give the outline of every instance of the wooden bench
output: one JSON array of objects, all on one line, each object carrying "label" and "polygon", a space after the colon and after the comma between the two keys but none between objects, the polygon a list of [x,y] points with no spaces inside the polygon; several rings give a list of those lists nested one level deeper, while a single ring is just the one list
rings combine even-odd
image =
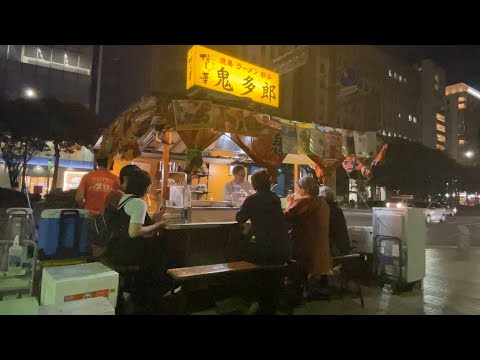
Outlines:
[{"label": "wooden bench", "polygon": [[[260,270],[280,271],[287,267],[283,265],[273,265],[261,266],[245,261],[241,261],[239,262],[234,262],[197,266],[169,269],[166,273],[173,279],[173,283],[171,293],[172,299],[175,298],[175,289],[180,285],[188,281],[208,278],[225,274],[239,273],[244,272],[250,272]],[[179,308],[179,312],[183,314],[186,310],[187,304],[188,289],[182,286]]]}]

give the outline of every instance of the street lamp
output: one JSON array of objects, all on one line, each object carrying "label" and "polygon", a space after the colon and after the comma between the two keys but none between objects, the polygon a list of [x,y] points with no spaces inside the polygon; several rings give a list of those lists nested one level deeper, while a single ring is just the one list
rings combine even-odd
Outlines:
[{"label": "street lamp", "polygon": [[474,152],[472,151],[467,151],[466,153],[465,151],[465,156],[468,158],[472,158],[474,156]]},{"label": "street lamp", "polygon": [[28,98],[32,99],[37,97],[37,93],[34,89],[30,88],[26,88],[24,92],[25,97]]}]

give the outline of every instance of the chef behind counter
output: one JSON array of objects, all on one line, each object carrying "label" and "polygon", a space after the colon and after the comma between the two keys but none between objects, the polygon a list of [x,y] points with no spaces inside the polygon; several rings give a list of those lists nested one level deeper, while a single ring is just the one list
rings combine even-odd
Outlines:
[{"label": "chef behind counter", "polygon": [[230,201],[233,203],[237,201],[234,198],[234,194],[239,193],[243,190],[245,196],[249,196],[255,192],[250,182],[245,181],[246,173],[245,169],[242,165],[238,165],[233,168],[232,172],[235,178],[224,186],[223,199],[225,201]]}]

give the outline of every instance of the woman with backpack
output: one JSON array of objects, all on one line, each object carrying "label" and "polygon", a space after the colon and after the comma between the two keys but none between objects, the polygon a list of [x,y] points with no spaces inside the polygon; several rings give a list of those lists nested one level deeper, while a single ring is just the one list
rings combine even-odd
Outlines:
[{"label": "woman with backpack", "polygon": [[[121,189],[112,191],[106,196],[104,209],[99,219],[95,220],[96,224],[91,227],[92,239],[92,253],[94,258],[98,258],[103,256],[106,250],[105,243],[109,241],[110,234],[105,234],[112,226],[108,226],[120,203],[122,198],[127,192],[128,178],[136,173],[143,171],[136,165],[130,164],[125,166],[120,170],[119,177]],[[151,225],[154,223],[149,214],[145,212],[145,219],[143,223],[145,225]],[[161,219],[163,213],[158,213],[154,215],[154,219]]]},{"label": "woman with backpack", "polygon": [[122,197],[126,191],[126,186],[128,182],[128,177],[132,175],[134,172],[141,171],[141,168],[136,165],[130,164],[125,166],[121,169],[119,174],[120,186],[120,190],[115,190],[110,192],[105,200],[105,209],[111,208],[116,209]]},{"label": "woman with backpack", "polygon": [[162,296],[169,288],[170,284],[166,282],[165,270],[165,253],[160,243],[162,238],[158,231],[166,226],[166,221],[158,219],[162,216],[157,216],[156,220],[151,220],[147,213],[147,204],[142,198],[150,191],[151,181],[149,174],[144,171],[140,170],[130,173],[126,182],[125,193],[121,198],[115,211],[109,219],[110,237],[103,261],[115,269],[122,275],[123,269],[134,267],[138,269],[134,273],[131,291],[136,303],[150,303],[151,296]]}]

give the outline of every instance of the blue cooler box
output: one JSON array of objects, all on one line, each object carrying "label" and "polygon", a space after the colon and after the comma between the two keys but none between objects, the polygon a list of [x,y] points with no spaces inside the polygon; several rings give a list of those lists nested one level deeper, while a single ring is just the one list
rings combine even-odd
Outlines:
[{"label": "blue cooler box", "polygon": [[48,258],[63,258],[75,256],[86,255],[89,246],[88,233],[88,222],[89,212],[81,209],[48,209],[42,211],[39,223],[38,248],[41,255]]}]

